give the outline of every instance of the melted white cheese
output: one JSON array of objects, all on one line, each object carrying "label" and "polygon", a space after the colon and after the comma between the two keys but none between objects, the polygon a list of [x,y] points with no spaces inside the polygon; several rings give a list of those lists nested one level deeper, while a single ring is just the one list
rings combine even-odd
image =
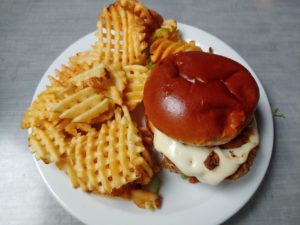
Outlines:
[{"label": "melted white cheese", "polygon": [[[202,147],[190,145],[186,145],[171,138],[161,132],[157,129],[154,130],[154,146],[156,150],[162,153],[175,164],[178,169],[184,174],[188,176],[195,176],[201,182],[213,185],[215,185],[221,182],[229,176],[235,173],[241,164],[242,164],[247,160],[249,152],[255,147],[259,144],[259,137],[255,120],[249,125],[253,131],[253,134],[249,137],[249,141],[241,146],[237,148],[227,149],[221,149],[217,146],[213,147]],[[219,165],[212,170],[210,170],[203,164],[207,157],[213,150],[219,157]]]}]

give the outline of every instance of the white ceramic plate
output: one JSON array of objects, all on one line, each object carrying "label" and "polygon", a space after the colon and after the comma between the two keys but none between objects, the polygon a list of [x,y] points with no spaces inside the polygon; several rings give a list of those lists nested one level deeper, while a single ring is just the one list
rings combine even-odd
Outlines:
[{"label": "white ceramic plate", "polygon": [[[208,33],[194,27],[183,24],[178,24],[179,28],[185,40],[196,40],[198,45],[207,51],[209,47],[213,48],[215,53],[229,57],[242,64],[252,73],[258,84],[260,91],[260,99],[258,105],[256,114],[260,135],[261,142],[259,151],[252,168],[248,174],[235,182],[225,182],[218,186],[208,186],[204,184],[197,184],[193,185],[182,179],[179,175],[173,174],[167,171],[163,171],[161,175],[162,183],[160,193],[163,197],[163,204],[161,209],[154,212],[137,208],[132,202],[84,193],[79,189],[73,189],[69,180],[65,174],[57,169],[54,165],[46,165],[40,161],[36,161],[37,166],[46,184],[51,192],[64,208],[81,221],[87,224],[105,224],[116,225],[123,224],[140,225],[167,224],[178,225],[187,224],[191,225],[196,224],[218,224],[226,220],[239,210],[249,199],[255,192],[262,180],[267,170],[272,153],[273,139],[273,123],[271,111],[267,96],[260,82],[254,72],[242,57],[226,44],[222,41]],[[52,64],[48,69],[42,78],[34,95],[34,99],[49,83],[47,76],[54,73],[54,68],[59,68],[61,64],[67,63],[68,57],[80,51],[87,50],[96,40],[93,32],[77,41],[65,50]]]}]

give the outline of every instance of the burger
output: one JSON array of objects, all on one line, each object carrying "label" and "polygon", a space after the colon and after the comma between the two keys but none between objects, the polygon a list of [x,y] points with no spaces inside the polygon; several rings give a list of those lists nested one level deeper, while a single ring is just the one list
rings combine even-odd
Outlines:
[{"label": "burger", "polygon": [[154,135],[153,141],[155,150],[162,154],[162,166],[172,171],[189,177],[190,182],[200,182],[215,185],[227,179],[236,180],[248,172],[257,153],[259,142],[259,137],[254,114],[259,98],[259,90],[255,80],[247,69],[237,62],[228,58],[214,54],[196,51],[182,52],[169,56],[157,64],[151,71],[144,88],[144,103],[147,122]]}]

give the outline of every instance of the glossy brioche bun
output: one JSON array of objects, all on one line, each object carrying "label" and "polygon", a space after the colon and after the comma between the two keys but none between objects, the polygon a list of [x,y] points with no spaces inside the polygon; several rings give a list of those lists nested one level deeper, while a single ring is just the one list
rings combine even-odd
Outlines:
[{"label": "glossy brioche bun", "polygon": [[259,97],[259,92],[257,84],[247,69],[238,63],[228,58],[213,54],[196,51],[194,52],[182,52],[169,56],[157,64],[150,74],[146,82],[144,90],[144,104],[147,117],[150,122],[158,129],[170,137],[187,144],[201,145],[204,146],[224,144],[235,138],[250,121],[255,110]]}]

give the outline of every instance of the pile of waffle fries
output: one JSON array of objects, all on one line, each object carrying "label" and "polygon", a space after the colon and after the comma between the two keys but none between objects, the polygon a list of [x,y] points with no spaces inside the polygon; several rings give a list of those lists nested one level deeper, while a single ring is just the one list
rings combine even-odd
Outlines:
[{"label": "pile of waffle fries", "polygon": [[74,188],[80,187],[83,191],[110,196],[120,197],[133,200],[140,208],[158,209],[162,203],[159,194],[148,191],[145,187],[158,170],[151,153],[151,138],[145,129],[140,130],[130,114],[143,99],[143,88],[149,72],[153,65],[170,54],[182,51],[202,50],[193,43],[182,40],[174,20],[164,20],[158,13],[146,7],[137,0],[118,0],[108,7],[104,7],[97,23],[97,42],[84,52],[80,52],[70,58],[68,63],[55,71],[56,76],[48,76],[51,83],[34,101],[25,113],[21,125],[22,129],[32,129],[29,138],[29,146],[36,159],[42,160],[46,163],[53,163],[68,175]]}]

